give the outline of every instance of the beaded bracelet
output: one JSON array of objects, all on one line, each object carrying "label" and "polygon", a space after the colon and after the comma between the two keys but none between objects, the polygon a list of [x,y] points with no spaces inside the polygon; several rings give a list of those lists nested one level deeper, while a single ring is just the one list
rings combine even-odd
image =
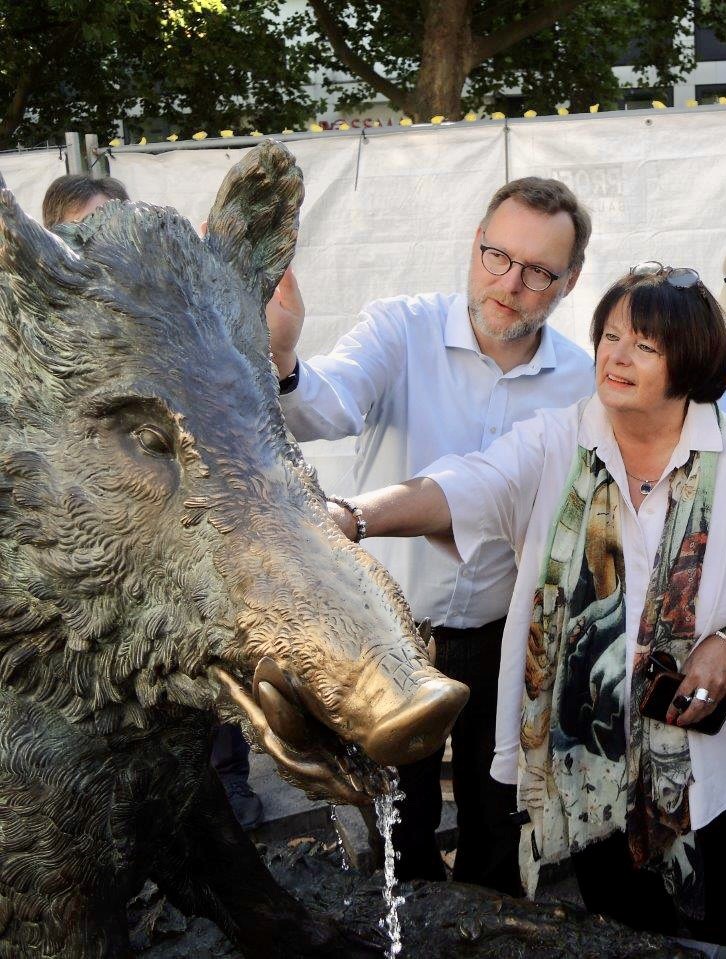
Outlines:
[{"label": "beaded bracelet", "polygon": [[356,535],[354,542],[358,543],[367,536],[367,524],[359,507],[355,506],[352,502],[342,497],[328,496],[328,501],[335,503],[348,511],[352,514],[356,522]]}]

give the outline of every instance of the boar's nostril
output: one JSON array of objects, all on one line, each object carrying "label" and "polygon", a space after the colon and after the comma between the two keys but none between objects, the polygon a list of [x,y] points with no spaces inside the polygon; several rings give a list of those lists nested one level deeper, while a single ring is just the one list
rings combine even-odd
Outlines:
[{"label": "boar's nostril", "polygon": [[426,681],[406,705],[386,716],[363,737],[362,746],[371,759],[384,765],[403,765],[417,760],[433,753],[445,740],[456,718],[468,699],[469,691],[465,684],[443,678]]}]

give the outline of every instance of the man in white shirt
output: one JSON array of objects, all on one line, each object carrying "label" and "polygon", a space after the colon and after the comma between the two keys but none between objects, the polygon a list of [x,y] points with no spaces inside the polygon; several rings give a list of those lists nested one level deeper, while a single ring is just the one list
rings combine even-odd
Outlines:
[{"label": "man in white shirt", "polygon": [[[359,435],[354,480],[355,493],[393,484],[413,475],[444,454],[483,451],[517,422],[531,417],[537,408],[566,406],[593,390],[593,363],[585,352],[546,325],[546,318],[573,287],[579,275],[591,229],[589,217],[568,188],[557,181],[531,177],[505,184],[494,196],[475,235],[469,271],[468,294],[405,296],[372,302],[363,310],[358,325],[338,342],[331,353],[302,363],[295,354],[304,313],[292,275],[285,277],[268,309],[272,351],[281,379],[281,401],[288,425],[298,441]],[[377,540],[369,549],[398,579],[418,621],[431,618],[437,647],[436,667],[470,686],[471,697],[452,731],[454,793],[458,809],[459,840],[453,878],[517,894],[520,890],[517,862],[517,831],[507,816],[515,807],[514,788],[491,780],[501,637],[516,575],[513,551],[504,540],[491,543],[457,569],[421,538],[409,540]],[[406,797],[394,839],[400,855],[399,879],[446,877],[434,838],[441,814],[440,774],[442,753],[399,770]]]}]

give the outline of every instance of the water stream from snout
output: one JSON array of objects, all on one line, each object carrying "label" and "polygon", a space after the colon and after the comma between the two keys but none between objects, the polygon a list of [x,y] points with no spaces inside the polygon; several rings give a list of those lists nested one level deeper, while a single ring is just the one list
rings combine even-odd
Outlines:
[{"label": "water stream from snout", "polygon": [[387,959],[395,959],[402,949],[401,930],[398,908],[406,900],[394,894],[395,878],[395,864],[396,856],[392,839],[392,829],[394,824],[400,821],[400,813],[393,803],[405,797],[398,788],[399,782],[397,772],[392,766],[388,770],[390,788],[387,792],[375,797],[375,808],[377,819],[377,828],[384,842],[384,886],[383,895],[387,913],[379,922],[380,926],[387,929],[390,945],[386,954]]},{"label": "water stream from snout", "polygon": [[335,804],[330,804],[330,818],[335,830],[337,838],[337,845],[341,860],[341,867],[343,871],[348,872],[350,868],[350,864],[343,840],[336,811]]}]

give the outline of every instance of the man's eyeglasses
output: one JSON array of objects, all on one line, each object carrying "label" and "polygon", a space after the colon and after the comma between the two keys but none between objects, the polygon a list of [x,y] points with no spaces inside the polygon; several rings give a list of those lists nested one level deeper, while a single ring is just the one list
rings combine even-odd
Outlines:
[{"label": "man's eyeglasses", "polygon": [[668,283],[679,289],[687,289],[699,284],[700,280],[699,273],[693,268],[676,268],[665,266],[657,261],[645,261],[630,268],[630,274],[636,276],[655,276],[664,274]]},{"label": "man's eyeglasses", "polygon": [[530,290],[534,292],[543,292],[549,288],[552,283],[560,278],[560,276],[540,266],[524,263],[514,260],[506,253],[494,247],[484,245],[480,245],[482,266],[490,273],[497,276],[505,275],[515,263],[521,266],[521,276],[523,284]]}]

